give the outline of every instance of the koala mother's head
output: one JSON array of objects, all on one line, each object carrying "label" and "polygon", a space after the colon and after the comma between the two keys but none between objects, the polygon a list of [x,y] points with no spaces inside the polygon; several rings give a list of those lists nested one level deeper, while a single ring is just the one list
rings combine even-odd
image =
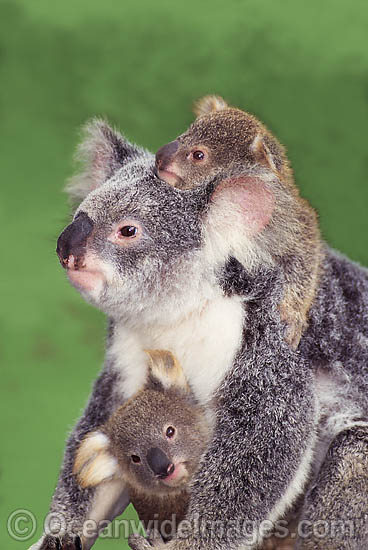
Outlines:
[{"label": "koala mother's head", "polygon": [[82,163],[82,171],[72,179],[67,189],[75,202],[79,203],[72,222],[60,235],[57,246],[57,253],[71,283],[86,299],[114,318],[144,322],[170,321],[177,315],[190,311],[219,290],[217,276],[229,257],[247,255],[247,261],[250,266],[260,254],[253,238],[260,232],[259,222],[264,216],[263,210],[258,216],[257,202],[264,204],[263,183],[251,177],[229,179],[188,191],[178,190],[158,179],[154,166],[154,156],[146,151],[131,144],[104,122],[96,119],[87,125],[85,137],[79,148],[79,157]]},{"label": "koala mother's head", "polygon": [[199,212],[205,203],[199,196],[180,193],[158,179],[154,171],[154,157],[146,151],[128,143],[120,134],[114,131],[104,122],[95,120],[86,127],[86,136],[79,149],[79,155],[83,164],[83,171],[71,180],[68,190],[72,198],[80,203],[76,210],[73,221],[60,235],[57,245],[57,253],[72,285],[89,301],[114,317],[130,317],[138,312],[144,315],[145,308],[153,314],[158,302],[162,302],[164,293],[173,302],[185,293],[186,281],[191,278],[191,285],[201,284],[204,274],[198,258],[202,235]]}]

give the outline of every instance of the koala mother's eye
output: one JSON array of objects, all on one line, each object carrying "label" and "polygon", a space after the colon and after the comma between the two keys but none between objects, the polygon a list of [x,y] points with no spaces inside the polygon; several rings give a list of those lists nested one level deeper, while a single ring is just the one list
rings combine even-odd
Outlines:
[{"label": "koala mother's eye", "polygon": [[122,227],[121,226],[120,233],[122,237],[130,238],[136,236],[138,232],[138,228],[136,226],[130,225],[126,225]]},{"label": "koala mother's eye", "polygon": [[132,462],[135,463],[140,463],[141,461],[140,457],[137,455],[131,455]]},{"label": "koala mother's eye", "polygon": [[139,241],[143,233],[142,225],[136,220],[132,219],[123,219],[114,229],[108,238],[112,242],[121,246],[129,246],[133,245],[138,241]]}]

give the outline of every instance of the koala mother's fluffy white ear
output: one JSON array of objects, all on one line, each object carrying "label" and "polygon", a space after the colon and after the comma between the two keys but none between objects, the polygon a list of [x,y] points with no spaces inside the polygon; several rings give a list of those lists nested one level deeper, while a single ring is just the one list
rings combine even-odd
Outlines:
[{"label": "koala mother's fluffy white ear", "polygon": [[113,129],[103,120],[96,118],[88,122],[84,127],[82,133],[83,137],[77,149],[75,157],[81,168],[79,172],[70,179],[65,189],[74,203],[79,202],[85,198],[91,191],[106,181],[120,168],[124,165],[126,161],[138,156],[145,151],[130,143],[117,131]]},{"label": "koala mother's fluffy white ear", "polygon": [[263,249],[262,244],[262,233],[266,226],[270,223],[275,206],[275,197],[263,179],[253,176],[240,176],[223,179],[213,191],[204,222],[205,237],[207,246],[207,251],[212,257],[212,262],[222,262],[230,256],[234,256],[245,266],[250,269],[257,266],[261,261],[265,265],[271,261]]},{"label": "koala mother's fluffy white ear", "polygon": [[101,483],[110,479],[119,473],[118,461],[109,453],[109,439],[103,432],[96,431],[88,434],[81,443],[77,451],[72,473],[76,475],[78,483],[84,488],[89,487],[93,487]]}]

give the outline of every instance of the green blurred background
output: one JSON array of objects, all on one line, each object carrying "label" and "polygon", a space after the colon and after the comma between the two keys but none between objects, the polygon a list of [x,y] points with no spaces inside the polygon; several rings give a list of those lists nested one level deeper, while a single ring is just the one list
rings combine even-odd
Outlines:
[{"label": "green blurred background", "polygon": [[[368,193],[367,170],[368,49],[367,45],[368,6],[366,0],[311,0],[304,2],[295,0],[167,1],[142,1],[14,0],[0,3],[0,70],[1,244],[1,420],[2,424],[0,486],[1,548],[27,548],[40,534],[58,472],[66,436],[79,415],[104,357],[104,316],[87,305],[68,284],[54,252],[57,235],[70,218],[62,186],[72,169],[71,160],[80,125],[92,115],[104,115],[135,141],[154,150],[184,130],[192,119],[190,107],[193,100],[206,93],[220,93],[234,104],[251,111],[265,121],[287,147],[301,189],[319,211],[324,237],[334,246],[367,266]],[[27,542],[13,541],[6,532],[6,521],[11,511],[21,508],[32,510],[38,521],[37,533]],[[122,548],[121,540],[98,540],[96,549]]]}]

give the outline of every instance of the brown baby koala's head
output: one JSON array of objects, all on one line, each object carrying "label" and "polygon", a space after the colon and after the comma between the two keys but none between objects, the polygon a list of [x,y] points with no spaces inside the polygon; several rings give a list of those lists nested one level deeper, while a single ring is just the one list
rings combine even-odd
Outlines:
[{"label": "brown baby koala's head", "polygon": [[127,484],[145,493],[168,493],[182,490],[198,467],[199,461],[208,441],[208,429],[203,410],[196,402],[187,383],[180,365],[170,352],[157,350],[149,352],[150,361],[149,374],[146,387],[119,408],[103,426],[87,435],[78,450],[74,467],[74,471],[80,484],[84,487],[94,486],[115,477],[123,477]]},{"label": "brown baby koala's head", "polygon": [[210,181],[219,174],[230,175],[232,169],[245,175],[254,173],[254,167],[258,165],[280,174],[288,167],[284,149],[263,124],[250,114],[239,109],[229,106],[222,98],[215,96],[206,96],[195,104],[196,119],[186,132],[181,135],[174,141],[160,148],[156,155],[156,166],[159,177],[176,188],[189,189]]}]

